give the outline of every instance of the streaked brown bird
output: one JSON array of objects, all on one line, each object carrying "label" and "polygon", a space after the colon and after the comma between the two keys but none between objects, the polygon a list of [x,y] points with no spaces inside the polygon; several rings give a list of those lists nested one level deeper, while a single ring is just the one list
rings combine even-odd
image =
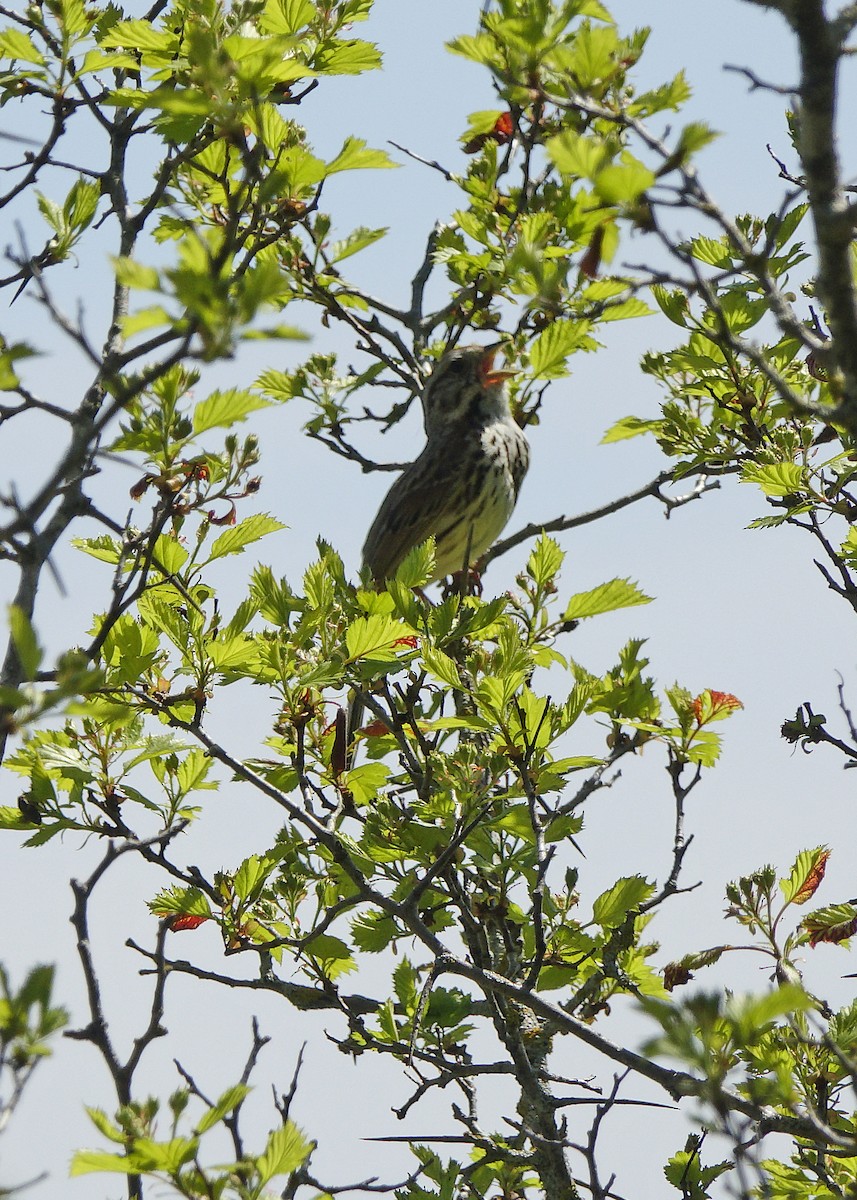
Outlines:
[{"label": "streaked brown bird", "polygon": [[390,578],[410,551],[433,535],[436,546],[436,563],[430,582],[462,570],[480,558],[500,534],[512,514],[529,461],[529,443],[510,412],[506,381],[513,372],[493,367],[498,346],[469,345],[448,351],[437,363],[427,383],[423,398],[427,442],[421,454],[396,480],[381,505],[363,546],[363,561],[379,584]]}]

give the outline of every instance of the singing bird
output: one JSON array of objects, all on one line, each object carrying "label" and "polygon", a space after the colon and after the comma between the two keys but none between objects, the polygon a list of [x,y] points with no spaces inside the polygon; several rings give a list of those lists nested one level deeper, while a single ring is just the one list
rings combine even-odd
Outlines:
[{"label": "singing bird", "polygon": [[449,350],[441,357],[428,380],[423,397],[426,443],[421,455],[397,478],[381,505],[363,546],[363,561],[378,584],[391,577],[412,548],[433,536],[436,548],[435,567],[429,583],[466,568],[481,557],[504,529],[513,511],[530,460],[529,443],[510,412],[506,381],[514,372],[495,368],[494,361],[499,346],[470,345]]}]

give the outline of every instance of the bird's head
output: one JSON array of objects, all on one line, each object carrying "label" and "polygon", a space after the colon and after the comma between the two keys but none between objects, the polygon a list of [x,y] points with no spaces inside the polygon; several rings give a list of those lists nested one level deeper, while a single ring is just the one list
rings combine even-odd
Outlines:
[{"label": "bird's head", "polygon": [[427,382],[423,398],[426,431],[428,435],[450,425],[488,420],[509,414],[506,381],[516,372],[495,368],[494,359],[500,347],[496,344],[491,346],[470,345],[449,350],[437,363]]}]

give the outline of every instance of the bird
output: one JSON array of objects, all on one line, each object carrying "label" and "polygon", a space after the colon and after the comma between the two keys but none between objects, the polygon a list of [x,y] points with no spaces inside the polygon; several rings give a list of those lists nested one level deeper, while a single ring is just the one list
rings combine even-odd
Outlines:
[{"label": "bird", "polygon": [[429,376],[423,395],[426,444],[417,459],[402,471],[382,502],[363,544],[363,562],[378,587],[393,576],[409,552],[432,536],[435,541],[435,565],[427,584],[468,568],[488,550],[510,520],[530,459],[529,443],[510,411],[506,380],[515,373],[493,365],[500,344],[459,346],[444,353]]}]

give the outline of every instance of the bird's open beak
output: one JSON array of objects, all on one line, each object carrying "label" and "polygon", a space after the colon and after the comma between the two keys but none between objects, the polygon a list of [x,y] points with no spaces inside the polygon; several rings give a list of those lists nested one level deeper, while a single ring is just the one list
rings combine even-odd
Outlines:
[{"label": "bird's open beak", "polygon": [[502,343],[498,343],[486,348],[480,362],[480,379],[485,386],[495,386],[516,375],[516,371],[505,369],[495,369],[493,364],[495,356],[501,347]]}]

